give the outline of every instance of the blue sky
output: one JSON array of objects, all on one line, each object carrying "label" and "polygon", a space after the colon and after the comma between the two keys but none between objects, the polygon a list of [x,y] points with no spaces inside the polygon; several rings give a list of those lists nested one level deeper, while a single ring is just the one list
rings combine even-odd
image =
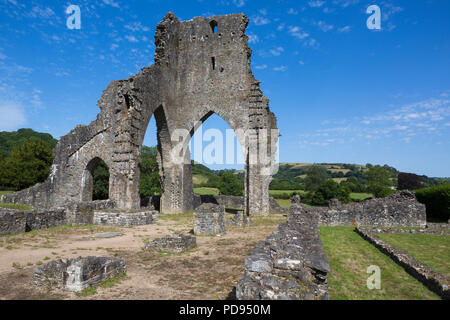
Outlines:
[{"label": "blue sky", "polygon": [[[179,1],[105,0],[41,1],[0,0],[0,131],[9,131],[24,127],[50,133],[57,138],[66,134],[78,124],[87,124],[94,120],[99,110],[95,104],[110,81],[126,78],[153,63],[155,26],[168,11],[173,11],[181,21],[195,17],[244,12],[251,19],[247,31],[253,51],[252,62],[253,71],[270,103],[270,108],[276,115],[282,136],[280,140],[280,162],[330,162],[388,164],[400,170],[433,176],[450,176],[450,1],[337,0],[283,1],[237,0],[209,1],[205,0]],[[69,30],[66,26],[66,9],[71,3],[81,8],[81,30]],[[369,30],[366,25],[368,5],[380,6],[382,18],[380,31]],[[228,127],[220,118],[214,116],[205,123],[204,129],[217,128],[223,130]],[[155,144],[155,126],[151,122],[145,142],[150,145]]]}]

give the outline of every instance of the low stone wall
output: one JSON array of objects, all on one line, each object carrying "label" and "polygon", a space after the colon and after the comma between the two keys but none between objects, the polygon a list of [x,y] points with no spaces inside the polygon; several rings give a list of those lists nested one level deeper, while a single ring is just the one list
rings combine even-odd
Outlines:
[{"label": "low stone wall", "polygon": [[288,221],[279,225],[276,231],[271,234],[266,240],[260,241],[252,251],[250,255],[245,258],[244,274],[236,286],[236,298],[240,300],[258,300],[262,299],[279,300],[319,300],[328,299],[328,274],[330,269],[323,246],[319,238],[317,214],[299,205],[294,204],[288,217]]},{"label": "low stone wall", "polygon": [[381,251],[393,259],[395,262],[401,266],[410,274],[415,278],[420,281],[431,290],[446,300],[450,300],[450,279],[445,275],[436,272],[426,265],[419,262],[402,250],[392,246],[378,238],[370,229],[360,228],[356,228],[356,232],[362,237],[371,243]]},{"label": "low stone wall", "polygon": [[67,224],[74,225],[79,225],[94,224],[94,211],[97,210],[107,209],[111,209],[115,208],[115,202],[111,200],[95,200],[97,201],[79,202],[72,202],[68,203],[66,208],[67,214]]},{"label": "low stone wall", "polygon": [[207,235],[221,235],[226,233],[225,208],[223,205],[218,205],[210,203],[205,203],[196,208],[193,216],[194,234]]},{"label": "low stone wall", "polygon": [[89,287],[98,285],[108,279],[110,279],[126,272],[126,262],[122,259],[102,257],[96,257],[91,256],[87,257],[79,257],[75,259],[69,259],[65,262],[61,260],[52,261],[35,269],[33,277],[33,284],[37,286],[43,286],[50,289],[57,288],[62,290],[73,291],[77,292]]},{"label": "low stone wall", "polygon": [[154,210],[143,210],[139,209],[133,210],[127,210],[114,209],[110,210],[94,210],[93,219],[93,223],[97,225],[114,226],[123,226],[127,227],[152,224],[157,221],[158,212]]},{"label": "low stone wall", "polygon": [[191,249],[196,247],[196,238],[191,236],[185,235],[178,233],[174,233],[171,235],[167,235],[161,238],[158,238],[150,242],[145,245],[145,249],[151,250],[172,252],[175,253],[180,253]]},{"label": "low stone wall", "polygon": [[426,227],[426,213],[425,206],[417,201],[414,194],[409,191],[401,191],[384,198],[366,200],[360,203],[344,205],[340,204],[338,200],[330,201],[329,207],[325,208],[314,208],[319,216],[319,224],[331,226],[349,226],[353,225],[360,226],[375,226],[398,227]]},{"label": "low stone wall", "polygon": [[431,228],[421,229],[405,229],[383,228],[366,228],[364,229],[368,231],[366,232],[377,233],[399,234],[424,234],[445,235],[450,235],[450,230],[435,229]]},{"label": "low stone wall", "polygon": [[0,208],[0,235],[13,234],[27,232],[32,230],[39,229],[61,226],[66,224],[66,211],[62,208],[43,210],[30,210],[24,211],[2,208]]}]

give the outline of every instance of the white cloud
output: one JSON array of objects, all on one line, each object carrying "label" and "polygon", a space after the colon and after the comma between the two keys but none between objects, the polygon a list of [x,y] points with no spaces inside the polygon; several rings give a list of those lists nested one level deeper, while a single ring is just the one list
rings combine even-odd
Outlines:
[{"label": "white cloud", "polygon": [[0,118],[0,130],[4,131],[8,131],[15,130],[26,124],[26,119],[25,114],[21,106],[14,102],[5,102],[0,105],[0,114],[2,115]]},{"label": "white cloud", "polygon": [[272,49],[269,51],[271,55],[272,54],[274,56],[280,56],[283,51],[284,53],[284,48],[282,47],[278,47],[273,49]]},{"label": "white cloud", "polygon": [[351,31],[351,27],[349,26],[345,26],[341,28],[338,28],[338,32],[343,33]]},{"label": "white cloud", "polygon": [[245,5],[245,0],[233,0],[233,2],[237,7],[241,7]]},{"label": "white cloud", "polygon": [[289,26],[288,29],[290,34],[295,37],[301,40],[302,40],[308,37],[310,35],[306,32],[301,30],[301,28],[297,26]]},{"label": "white cloud", "polygon": [[325,22],[323,21],[319,21],[314,24],[319,27],[323,32],[326,32],[331,30],[335,27],[333,25],[329,25]]},{"label": "white cloud", "polygon": [[125,28],[130,30],[134,32],[139,31],[147,32],[151,29],[143,25],[142,24],[141,22],[134,22],[124,26]]},{"label": "white cloud", "polygon": [[113,7],[119,8],[120,7],[118,3],[113,0],[103,0],[103,4],[104,3]]},{"label": "white cloud", "polygon": [[298,13],[298,11],[297,11],[292,8],[290,8],[287,13],[291,15],[297,15]]},{"label": "white cloud", "polygon": [[259,26],[264,25],[270,23],[270,21],[269,19],[264,17],[265,16],[256,15],[251,18],[251,20],[255,25]]},{"label": "white cloud", "polygon": [[140,41],[134,36],[130,35],[126,35],[125,38],[130,42],[136,43]]},{"label": "white cloud", "polygon": [[309,1],[308,3],[310,7],[320,7],[324,5],[325,3],[325,1],[319,0],[315,0],[313,1]]},{"label": "white cloud", "polygon": [[278,67],[274,67],[273,70],[275,71],[279,71],[283,72],[287,70],[287,67],[285,66],[280,66]]},{"label": "white cloud", "polygon": [[255,66],[255,69],[259,69],[260,70],[268,68],[267,67],[267,65],[266,64],[262,64],[264,65]]},{"label": "white cloud", "polygon": [[305,64],[301,59],[299,62],[300,65],[304,65]]},{"label": "white cloud", "polygon": [[252,44],[259,42],[259,37],[257,35],[253,34],[248,34],[248,38],[249,38],[248,42]]}]

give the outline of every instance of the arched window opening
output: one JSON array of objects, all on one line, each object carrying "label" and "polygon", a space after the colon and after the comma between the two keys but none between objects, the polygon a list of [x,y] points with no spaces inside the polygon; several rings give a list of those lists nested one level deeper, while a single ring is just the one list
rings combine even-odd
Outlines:
[{"label": "arched window opening", "polygon": [[213,34],[217,32],[218,25],[216,21],[214,20],[213,19],[210,23],[211,30]]},{"label": "arched window opening", "polygon": [[216,114],[212,112],[205,116],[203,124],[196,129],[192,136],[189,146],[191,152],[192,174],[194,193],[201,195],[227,195],[244,196],[244,158],[241,145],[235,133],[226,121]]},{"label": "arched window opening", "polygon": [[104,200],[109,199],[109,179],[110,177],[109,168],[105,162],[101,158],[95,157],[88,163],[83,173],[82,180],[82,189],[81,200],[83,201]]},{"label": "arched window opening", "polygon": [[156,117],[163,119],[165,119],[163,110],[161,105],[155,112],[155,113],[150,120],[144,138],[141,154],[140,170],[139,189],[140,196],[142,200],[151,196],[156,196],[161,195],[161,184],[159,172],[158,157],[158,142]]}]

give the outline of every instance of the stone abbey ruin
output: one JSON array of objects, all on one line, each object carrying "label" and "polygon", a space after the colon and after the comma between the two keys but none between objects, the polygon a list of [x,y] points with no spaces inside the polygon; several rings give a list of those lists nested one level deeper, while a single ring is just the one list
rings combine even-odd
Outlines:
[{"label": "stone abbey ruin", "polygon": [[[188,134],[192,135],[200,123],[215,113],[225,120],[235,132],[241,145],[245,159],[245,210],[248,215],[263,215],[269,213],[269,196],[268,189],[271,179],[271,169],[274,165],[275,146],[278,139],[276,119],[268,106],[268,99],[264,97],[257,81],[252,74],[250,58],[251,53],[245,31],[249,20],[243,13],[206,18],[200,17],[181,23],[173,13],[168,13],[162,22],[157,25],[155,37],[156,50],[153,65],[142,69],[140,73],[125,80],[113,81],[104,92],[98,103],[100,110],[96,120],[86,126],[79,125],[67,135],[61,138],[54,150],[54,160],[49,178],[43,183],[5,197],[4,201],[22,203],[39,208],[51,208],[64,206],[70,202],[84,202],[92,200],[93,181],[92,172],[100,160],[104,161],[110,169],[109,198],[118,207],[124,209],[140,209],[139,186],[139,167],[142,145],[148,123],[153,115],[157,123],[158,155],[162,189],[160,208],[162,213],[181,213],[193,210],[193,189]],[[270,138],[264,138],[267,131],[274,133]],[[262,157],[270,160],[262,161]]]},{"label": "stone abbey ruin", "polygon": [[[367,200],[361,203],[342,205],[336,200],[331,201],[328,207],[310,208],[300,203],[300,196],[293,196],[290,209],[282,208],[269,195],[269,187],[276,164],[275,157],[279,134],[275,115],[271,112],[251,69],[251,51],[245,31],[249,21],[245,14],[234,14],[207,18],[199,17],[181,23],[173,13],[168,13],[156,27],[154,64],[128,79],[111,82],[99,100],[100,113],[91,124],[78,126],[60,139],[54,150],[54,159],[49,176],[45,182],[24,190],[1,196],[1,202],[27,204],[37,209],[25,211],[0,208],[0,235],[18,233],[57,226],[91,224],[128,227],[155,223],[159,214],[177,214],[195,211],[193,215],[194,234],[207,235],[225,235],[227,227],[247,228],[252,224],[252,217],[276,213],[289,217],[270,236],[259,242],[245,259],[243,275],[236,286],[236,299],[328,299],[328,275],[330,268],[318,231],[318,225],[341,226],[425,227],[426,223],[425,206],[417,202],[413,193],[403,191],[385,198]],[[224,119],[235,132],[243,151],[245,162],[245,197],[194,195],[189,140],[199,125],[214,113]],[[81,258],[55,261],[36,269],[33,280],[37,286],[51,281],[55,287],[75,291],[125,272],[125,260],[100,257]],[[143,140],[151,117],[156,119],[158,147],[158,162],[162,192],[162,196],[140,199],[139,192],[140,163]],[[196,238],[176,233],[152,241],[146,245],[146,249],[180,252],[196,247]],[[108,165],[110,174],[108,200],[93,201],[93,171],[102,159]],[[225,216],[225,207],[239,209],[232,220],[227,222]]]}]

